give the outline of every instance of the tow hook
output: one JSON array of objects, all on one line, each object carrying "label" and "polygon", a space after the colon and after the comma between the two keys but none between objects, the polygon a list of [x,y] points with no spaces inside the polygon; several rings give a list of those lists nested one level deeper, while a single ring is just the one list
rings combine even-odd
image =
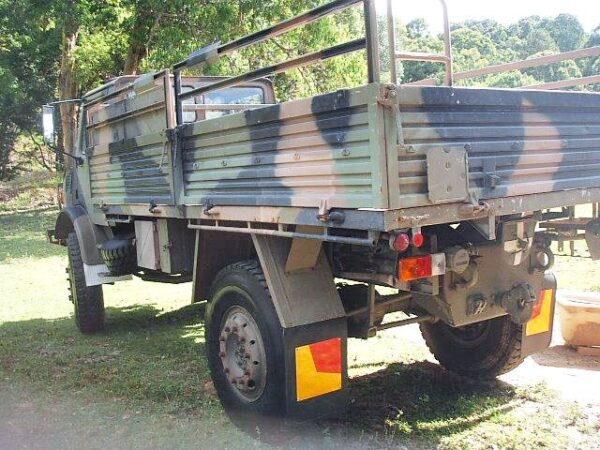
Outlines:
[{"label": "tow hook", "polygon": [[534,294],[533,288],[527,283],[522,283],[515,286],[497,297],[498,302],[516,324],[522,325],[529,321],[532,315],[534,306],[536,302],[536,297]]}]

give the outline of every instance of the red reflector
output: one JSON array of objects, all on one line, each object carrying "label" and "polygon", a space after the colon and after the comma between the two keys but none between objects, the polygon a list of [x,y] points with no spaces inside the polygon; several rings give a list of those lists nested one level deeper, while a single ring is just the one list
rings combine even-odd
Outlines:
[{"label": "red reflector", "polygon": [[424,278],[428,278],[432,276],[432,259],[431,255],[426,255],[428,256],[401,259],[398,264],[398,278],[402,281],[409,281]]},{"label": "red reflector", "polygon": [[415,247],[420,248],[424,243],[424,238],[423,234],[419,233],[415,233],[412,237],[412,242]]},{"label": "red reflector", "polygon": [[532,313],[531,319],[538,317],[541,313],[544,301],[545,296],[547,291],[545,290],[541,290],[539,294],[536,302],[533,308]]},{"label": "red reflector", "polygon": [[398,252],[403,252],[407,250],[409,248],[410,244],[410,239],[408,235],[404,233],[398,233],[393,239],[393,249]]}]

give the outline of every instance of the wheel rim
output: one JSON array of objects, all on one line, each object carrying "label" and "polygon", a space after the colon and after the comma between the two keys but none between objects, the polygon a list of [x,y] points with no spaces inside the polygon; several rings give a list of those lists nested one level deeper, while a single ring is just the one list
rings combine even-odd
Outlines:
[{"label": "wheel rim", "polygon": [[482,343],[486,338],[489,330],[490,320],[480,322],[473,324],[455,328],[447,326],[446,328],[447,333],[451,335],[455,341],[466,347],[476,347]]},{"label": "wheel rim", "polygon": [[250,313],[244,308],[240,306],[234,306],[229,309],[223,317],[219,335],[219,355],[221,359],[225,376],[233,389],[243,400],[250,402],[257,400],[263,392],[266,382],[266,361],[264,343],[258,326]]}]

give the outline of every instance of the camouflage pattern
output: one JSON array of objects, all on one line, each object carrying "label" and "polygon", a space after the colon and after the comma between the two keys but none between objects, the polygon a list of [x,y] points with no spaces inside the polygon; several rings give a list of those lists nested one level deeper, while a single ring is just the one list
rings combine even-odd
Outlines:
[{"label": "camouflage pattern", "polygon": [[[104,208],[143,205],[174,205],[222,207],[241,206],[399,210],[435,206],[431,190],[431,181],[440,177],[440,172],[431,173],[433,162],[442,152],[457,149],[467,154],[468,183],[463,196],[451,196],[444,209],[453,211],[448,203],[460,205],[501,198],[510,198],[600,186],[596,168],[599,162],[600,97],[594,94],[411,86],[396,88],[377,83],[303,100],[284,103],[178,127],[176,135],[168,133],[169,118],[174,115],[172,104],[167,105],[165,74],[140,93],[133,86],[107,102],[97,102],[86,109],[87,125],[86,164],[81,170],[89,172],[92,205]],[[465,177],[460,159],[441,172],[442,183],[434,186],[445,189],[444,181]],[[590,202],[590,196],[574,192],[567,204]],[[550,198],[538,197],[537,209],[552,207]],[[424,224],[450,222],[458,217],[442,217]],[[533,210],[516,208],[514,212]]]},{"label": "camouflage pattern", "polygon": [[86,108],[87,141],[86,146],[92,203],[100,206],[123,203],[142,203],[173,204],[173,175],[171,167],[171,156],[166,133],[169,124],[166,105],[168,72],[162,76],[141,86],[136,81],[119,93],[110,95],[106,100],[97,101]]},{"label": "camouflage pattern", "polygon": [[588,93],[531,91],[511,89],[484,89],[404,86],[400,89],[399,97],[405,147],[409,147],[411,152],[401,152],[399,169],[403,207],[427,205],[427,160],[432,153],[454,148],[464,149],[468,155],[469,194],[475,201],[544,193],[570,189],[600,187],[600,177],[597,168],[600,163],[600,96]]},{"label": "camouflage pattern", "polygon": [[[114,81],[84,96],[79,154],[85,154],[85,163],[76,169],[76,196],[68,196],[73,204],[84,204],[93,223],[104,226],[107,237],[131,228],[140,217],[178,219],[179,248],[170,239],[152,241],[152,247],[193,257],[194,300],[206,299],[205,290],[218,271],[248,255],[254,247],[278,312],[290,291],[290,308],[304,309],[310,320],[286,324],[295,314],[287,313],[279,321],[290,326],[285,334],[287,360],[292,362],[292,350],[315,339],[346,338],[346,310],[335,286],[335,277],[388,286],[410,293],[410,304],[394,298],[386,312],[417,306],[428,313],[416,319],[438,319],[457,327],[509,314],[519,325],[529,321],[536,296],[542,289],[546,267],[540,263],[540,242],[534,241],[538,217],[533,211],[600,200],[600,96],[593,94],[389,85],[379,82],[378,32],[373,0],[364,0],[367,37],[233,78],[213,80],[222,92],[236,86],[247,86],[265,76],[366,47],[369,84],[302,100],[273,104],[269,81],[259,81],[266,89],[265,106],[250,105],[239,113],[185,124],[182,104],[186,96],[197,98],[211,90],[203,79],[182,76],[180,71],[361,2],[357,0],[338,0],[282,24],[222,46],[216,44],[196,53],[170,71]],[[318,268],[315,258],[300,270],[285,271],[289,261],[309,255],[311,238],[332,243],[313,255],[327,255],[331,272]],[[336,306],[336,316],[323,315],[323,291],[304,269],[312,269],[330,286],[329,306]],[[429,261],[429,271],[414,278],[403,278],[399,272],[408,259]],[[373,289],[364,306],[370,315],[364,337],[377,332],[374,319],[376,297]],[[462,272],[445,264],[457,247],[469,255]],[[410,232],[412,247],[399,250],[387,231]],[[279,249],[263,253],[257,241],[279,242]],[[194,247],[180,230],[196,230],[196,243]],[[283,289],[273,287],[275,273]],[[325,318],[337,321],[329,329]],[[418,234],[426,245],[414,243]],[[295,374],[290,364],[285,377]],[[435,273],[431,254],[436,258]]]}]

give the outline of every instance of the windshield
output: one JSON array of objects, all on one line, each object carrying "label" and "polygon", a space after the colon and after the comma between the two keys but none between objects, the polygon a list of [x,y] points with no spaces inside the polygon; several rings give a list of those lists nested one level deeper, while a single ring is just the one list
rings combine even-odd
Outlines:
[{"label": "windshield", "polygon": [[[182,103],[185,105],[215,105],[215,109],[201,108],[197,108],[197,112],[189,109],[184,111],[184,122],[188,123],[200,120],[210,119],[220,117],[247,109],[242,107],[228,108],[224,105],[259,105],[265,103],[265,95],[262,87],[234,87],[208,93],[202,96],[184,99]],[[194,86],[184,86],[181,92],[186,92],[192,90]]]}]

